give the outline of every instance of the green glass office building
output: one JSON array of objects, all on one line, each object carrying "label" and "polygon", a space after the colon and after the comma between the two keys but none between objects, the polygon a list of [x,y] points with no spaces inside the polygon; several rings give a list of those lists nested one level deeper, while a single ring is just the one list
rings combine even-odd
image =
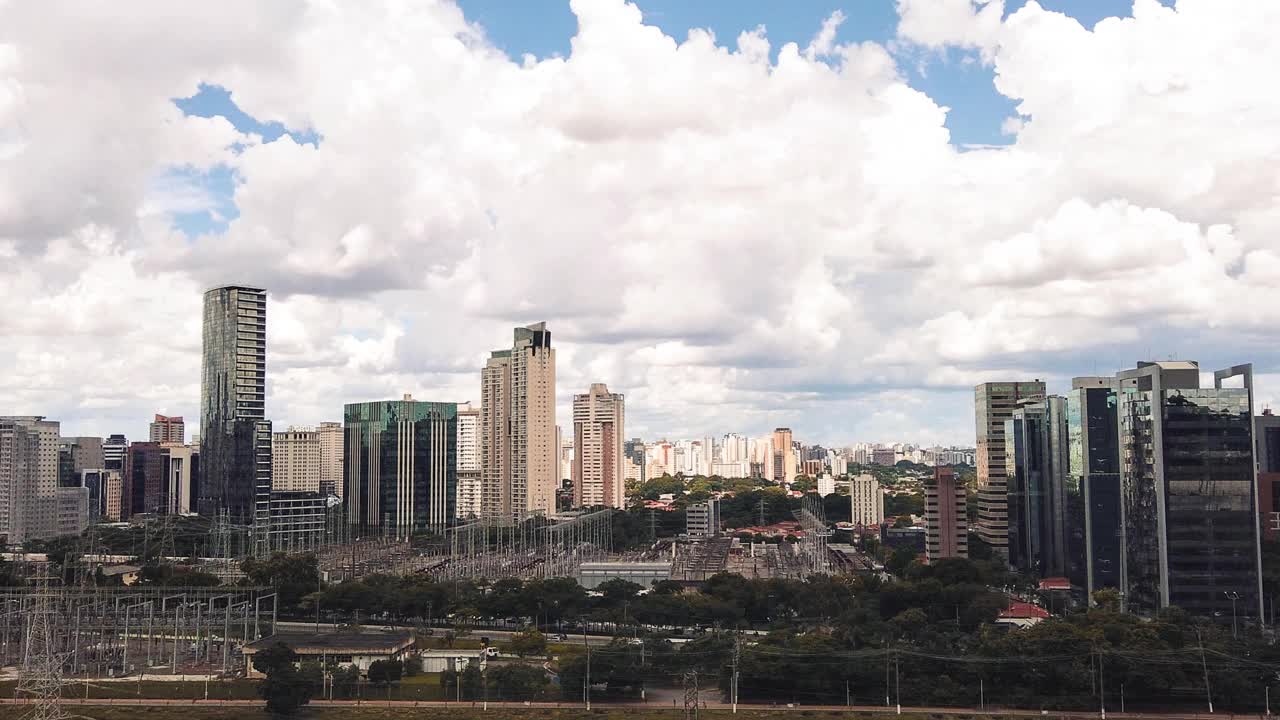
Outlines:
[{"label": "green glass office building", "polygon": [[424,531],[441,532],[455,515],[457,479],[457,404],[417,401],[406,395],[403,400],[346,404],[344,414],[344,500],[348,522],[359,536],[381,535],[403,537]]}]

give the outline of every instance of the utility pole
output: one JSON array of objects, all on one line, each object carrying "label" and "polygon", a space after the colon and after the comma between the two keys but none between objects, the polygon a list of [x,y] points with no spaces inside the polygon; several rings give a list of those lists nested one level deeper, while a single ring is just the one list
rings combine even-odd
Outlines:
[{"label": "utility pole", "polygon": [[1105,676],[1103,671],[1104,665],[1104,659],[1101,649],[1098,650],[1099,695],[1101,720],[1106,720],[1105,693]]},{"label": "utility pole", "polygon": [[586,710],[589,712],[591,708],[591,688],[590,673],[591,653],[587,635],[585,629],[583,632],[584,645],[586,648],[586,671],[584,681],[584,702]]},{"label": "utility pole", "polygon": [[1208,709],[1211,714],[1213,713],[1213,707],[1211,694],[1209,677],[1202,638],[1199,628],[1195,628],[1202,662],[1202,667],[1204,679]]},{"label": "utility pole", "polygon": [[739,633],[735,638],[732,667],[733,667],[731,687],[731,693],[732,713],[736,715],[738,702],[739,676],[740,651],[741,647],[741,634]]},{"label": "utility pole", "polygon": [[900,681],[899,658],[897,653],[895,651],[894,656],[895,693],[896,699],[896,714],[902,715],[900,689]]},{"label": "utility pole", "polygon": [[699,716],[699,692],[698,688],[697,671],[685,673],[683,677],[684,681],[684,714],[685,720],[697,720]]}]

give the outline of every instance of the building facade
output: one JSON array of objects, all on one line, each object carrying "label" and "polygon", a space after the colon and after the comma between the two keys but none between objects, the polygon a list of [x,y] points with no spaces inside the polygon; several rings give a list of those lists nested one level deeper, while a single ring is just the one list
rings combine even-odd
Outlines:
[{"label": "building facade", "polygon": [[112,434],[102,443],[103,463],[102,468],[123,472],[129,443],[125,435],[121,434]]},{"label": "building facade", "polygon": [[150,441],[158,443],[171,443],[186,444],[184,417],[174,417],[156,414],[149,428]]},{"label": "building facade", "polygon": [[516,522],[532,515],[550,515],[556,511],[556,492],[560,484],[556,427],[555,378],[555,352],[551,345],[551,335],[544,322],[514,329],[513,347],[493,352],[481,373],[482,506],[485,516]]},{"label": "building facade", "polygon": [[1072,389],[1067,396],[1068,463],[1065,512],[1067,520],[1067,576],[1073,586],[1082,588],[1090,598],[1096,590],[1120,587],[1121,550],[1123,541],[1118,420],[1117,411],[1117,379],[1113,377],[1079,377],[1072,380]]},{"label": "building facade", "polygon": [[720,534],[720,500],[712,498],[700,503],[696,503],[689,505],[686,511],[686,532],[691,537],[700,538],[715,537]]},{"label": "building facade", "polygon": [[319,431],[306,428],[290,427],[287,431],[273,433],[272,458],[272,487],[274,492],[300,492],[321,494],[322,484],[322,445]]},{"label": "building facade", "polygon": [[333,495],[341,498],[343,486],[342,477],[344,443],[342,423],[329,421],[320,423],[317,429],[320,445],[320,495]]},{"label": "building facade", "polygon": [[472,519],[482,517],[482,482],[481,411],[467,405],[459,407],[457,415],[457,463],[458,471],[456,517],[463,519]]},{"label": "building facade", "polygon": [[193,512],[199,484],[199,453],[189,446],[180,443],[136,442],[130,445],[122,478],[120,519],[127,519],[135,515],[149,514],[164,515],[188,514]]},{"label": "building facade", "polygon": [[37,416],[2,416],[0,420],[0,533],[12,544],[57,536],[59,528],[57,502],[60,423]]},{"label": "building facade", "polygon": [[[1118,374],[1118,407],[1124,540],[1121,574],[1122,599],[1126,609],[1148,615],[1172,604],[1200,616],[1232,617],[1237,611],[1244,617],[1262,618],[1261,555],[1257,517],[1252,401],[1252,368],[1248,364],[1214,372],[1214,388],[1199,388],[1200,366],[1192,361],[1148,362]],[[1244,387],[1224,387],[1224,380],[1241,377]]]},{"label": "building facade", "polygon": [[1025,401],[1042,399],[1045,394],[1045,384],[1038,380],[1028,382],[996,382],[979,384],[975,389],[976,429],[977,440],[976,459],[978,489],[978,510],[977,533],[980,539],[1001,555],[1008,557],[1008,511],[1007,464],[1004,435],[1005,421],[1011,418],[1014,410]]},{"label": "building facade", "polygon": [[236,523],[250,523],[259,530],[256,538],[265,545],[265,528],[269,525],[272,464],[272,427],[265,414],[267,292],[263,289],[240,286],[223,286],[206,291],[203,300],[201,403],[201,425],[200,442],[203,474],[197,511],[211,517],[221,514]]},{"label": "building facade", "polygon": [[879,482],[873,475],[863,474],[852,479],[850,488],[851,508],[851,521],[855,526],[867,528],[877,526],[884,521],[884,493]]},{"label": "building facade", "polygon": [[602,506],[621,508],[625,506],[625,459],[623,443],[625,421],[624,398],[623,394],[611,393],[604,383],[593,383],[586,394],[578,394],[573,397],[574,449],[572,476],[575,507],[589,507]]},{"label": "building facade", "polygon": [[1065,397],[1048,396],[1042,400],[1028,401],[1013,410],[1012,417],[1005,421],[1006,471],[1008,522],[1008,558],[1010,566],[1037,577],[1053,577],[1065,575],[1067,570],[1066,524],[1066,503],[1068,446]]},{"label": "building facade", "polygon": [[456,515],[457,479],[457,404],[417,401],[407,394],[402,400],[346,404],[344,414],[345,441],[344,458],[344,504],[347,521],[360,536],[381,535],[405,538],[422,531],[441,532]]},{"label": "building facade", "polygon": [[925,485],[925,518],[926,522],[925,545],[926,560],[931,563],[944,558],[968,558],[968,516],[966,491],[951,467],[935,467],[933,481]]},{"label": "building facade", "polygon": [[775,482],[789,484],[794,481],[797,474],[797,459],[793,443],[792,432],[789,428],[776,428],[772,436],[771,447],[772,477]]}]

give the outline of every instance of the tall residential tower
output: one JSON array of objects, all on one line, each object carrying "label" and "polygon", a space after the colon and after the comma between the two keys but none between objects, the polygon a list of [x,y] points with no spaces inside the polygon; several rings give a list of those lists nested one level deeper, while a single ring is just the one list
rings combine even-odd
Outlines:
[{"label": "tall residential tower", "polygon": [[625,476],[623,438],[624,434],[624,395],[609,392],[605,384],[595,383],[590,386],[588,393],[575,395],[573,399],[574,447],[572,474],[575,507],[605,506],[619,508],[624,507],[625,489]]}]

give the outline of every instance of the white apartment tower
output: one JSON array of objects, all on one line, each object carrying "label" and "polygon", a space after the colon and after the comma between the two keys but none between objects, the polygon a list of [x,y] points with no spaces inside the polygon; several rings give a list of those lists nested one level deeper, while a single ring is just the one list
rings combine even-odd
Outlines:
[{"label": "white apartment tower", "polygon": [[534,514],[554,514],[559,478],[556,441],[555,354],[545,322],[515,329],[513,347],[493,352],[482,371],[481,426],[482,468],[482,509],[485,516],[503,519],[520,520]]},{"label": "white apartment tower", "polygon": [[609,392],[605,383],[593,383],[587,394],[576,394],[573,399],[574,439],[574,454],[572,474],[575,507],[604,506],[622,508],[625,502],[625,476],[623,447],[624,429],[624,395]]},{"label": "white apartment tower", "polygon": [[855,526],[866,527],[878,526],[884,519],[884,496],[879,482],[874,476],[867,474],[855,476],[851,484],[851,521]]},{"label": "white apartment tower", "polygon": [[60,424],[37,416],[0,416],[0,534],[6,534],[10,544],[54,536],[58,531],[58,468]]},{"label": "white apartment tower", "polygon": [[457,415],[457,466],[458,472],[456,517],[461,519],[476,518],[480,517],[482,512],[481,447],[481,411],[466,405],[460,405]]},{"label": "white apartment tower", "polygon": [[343,484],[342,479],[343,473],[344,441],[343,426],[342,422],[321,422],[317,429],[320,446],[320,492],[341,498],[343,494]]}]

